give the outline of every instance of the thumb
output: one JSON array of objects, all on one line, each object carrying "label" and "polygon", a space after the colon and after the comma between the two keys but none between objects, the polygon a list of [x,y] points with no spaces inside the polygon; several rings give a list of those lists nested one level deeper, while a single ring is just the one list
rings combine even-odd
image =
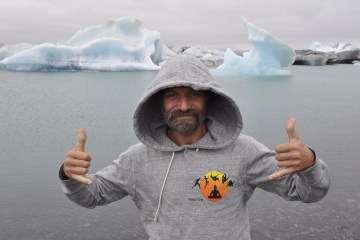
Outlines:
[{"label": "thumb", "polygon": [[294,140],[298,140],[299,138],[299,137],[296,132],[295,129],[295,122],[296,122],[295,118],[290,118],[287,123],[286,127],[286,131],[289,139],[289,143],[290,142]]},{"label": "thumb", "polygon": [[80,128],[78,131],[78,141],[76,145],[75,146],[75,150],[83,152],[85,151],[85,144],[87,139],[86,130],[84,128]]}]

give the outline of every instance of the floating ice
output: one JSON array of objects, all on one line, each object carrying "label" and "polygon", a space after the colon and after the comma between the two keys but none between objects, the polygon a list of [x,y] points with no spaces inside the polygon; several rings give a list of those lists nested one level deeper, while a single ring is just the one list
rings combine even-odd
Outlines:
[{"label": "floating ice", "polygon": [[6,45],[0,46],[0,61],[17,53],[33,47],[35,46],[34,44],[26,43],[19,43],[21,44],[10,45]]},{"label": "floating ice", "polygon": [[207,48],[203,46],[197,46],[193,47],[190,47],[183,52],[194,56],[200,59],[206,66],[211,67],[218,66],[223,62],[224,56],[224,52],[219,50],[212,50]]},{"label": "floating ice", "polygon": [[286,43],[272,35],[267,31],[257,27],[243,18],[243,21],[247,29],[248,35],[248,39],[254,47],[249,51],[244,53],[243,56],[239,56],[233,52],[229,47],[224,54],[224,63],[214,70],[213,69],[213,74],[218,75],[239,75],[264,76],[291,75],[290,71],[283,69],[293,63],[295,59],[295,51]]},{"label": "floating ice", "polygon": [[337,53],[341,52],[358,50],[360,49],[356,46],[352,44],[348,43],[334,43],[329,46],[321,44],[319,41],[314,41],[316,42],[311,43],[309,47],[310,50],[321,52],[325,52],[325,53],[329,52],[333,52]]},{"label": "floating ice", "polygon": [[103,25],[93,26],[80,30],[67,40],[56,44],[50,43],[46,43],[35,46],[30,46],[25,44],[12,47],[4,45],[0,50],[0,65],[0,69],[4,70],[19,71],[55,71],[62,70],[66,71],[77,70],[116,71],[155,70],[159,69],[159,64],[162,59],[162,45],[159,32],[142,29],[140,20],[125,18],[120,18]]}]

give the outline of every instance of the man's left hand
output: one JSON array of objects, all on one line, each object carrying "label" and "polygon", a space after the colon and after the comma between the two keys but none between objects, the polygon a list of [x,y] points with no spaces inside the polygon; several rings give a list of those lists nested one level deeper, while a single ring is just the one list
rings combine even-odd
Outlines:
[{"label": "man's left hand", "polygon": [[309,148],[304,145],[295,131],[295,118],[290,118],[287,123],[286,128],[287,134],[289,138],[289,142],[284,144],[277,145],[275,149],[276,153],[275,158],[278,162],[277,165],[283,169],[269,176],[269,180],[275,180],[281,177],[302,171],[314,165],[315,163],[315,157],[313,152]]}]

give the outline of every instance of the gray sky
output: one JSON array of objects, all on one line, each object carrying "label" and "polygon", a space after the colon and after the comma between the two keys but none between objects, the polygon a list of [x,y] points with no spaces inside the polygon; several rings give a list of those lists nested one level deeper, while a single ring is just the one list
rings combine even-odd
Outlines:
[{"label": "gray sky", "polygon": [[317,40],[324,44],[335,42],[343,42],[352,43],[360,47],[360,0],[303,0],[299,1],[283,0],[129,0],[11,0],[0,0],[0,42],[7,44],[14,44],[24,42],[34,43],[55,42],[67,39],[79,29],[93,25],[98,25],[122,17],[138,18],[146,29],[160,31],[162,40],[167,46],[189,45],[193,46],[198,45],[221,48],[248,49],[249,45],[246,31],[240,17],[244,16],[258,27],[266,29],[274,35],[297,49],[307,48],[313,41]]}]

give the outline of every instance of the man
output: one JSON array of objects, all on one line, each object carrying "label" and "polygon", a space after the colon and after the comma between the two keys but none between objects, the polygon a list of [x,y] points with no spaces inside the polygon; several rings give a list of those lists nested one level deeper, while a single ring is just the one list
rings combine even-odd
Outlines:
[{"label": "man", "polygon": [[218,84],[212,77],[206,67],[197,59],[189,55],[179,55],[167,61],[163,66],[141,100],[134,114],[134,131],[141,142],[131,147],[109,166],[93,175],[85,175],[88,171],[91,158],[85,151],[86,133],[84,129],[79,130],[78,141],[73,150],[69,151],[59,173],[62,180],[65,194],[73,201],[82,206],[92,208],[118,200],[128,195],[132,198],[139,210],[142,221],[150,239],[250,239],[250,234],[247,204],[256,187],[278,194],[287,200],[298,200],[304,202],[314,202],[324,198],[330,186],[328,171],[324,162],[316,156],[314,152],[303,144],[294,129],[295,120],[291,118],[287,124],[288,143],[278,145],[275,152],[270,150],[250,137],[240,133],[242,128],[242,120],[240,112],[234,101]]}]

